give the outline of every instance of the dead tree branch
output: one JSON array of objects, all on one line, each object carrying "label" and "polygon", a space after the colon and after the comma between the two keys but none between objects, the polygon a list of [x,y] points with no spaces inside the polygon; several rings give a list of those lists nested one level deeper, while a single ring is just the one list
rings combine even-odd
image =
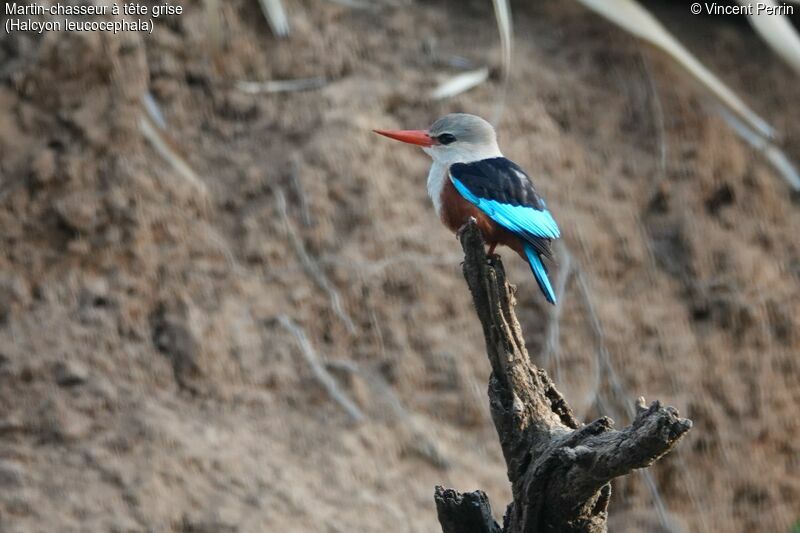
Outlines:
[{"label": "dead tree branch", "polygon": [[492,417],[498,433],[512,487],[513,500],[508,507],[502,529],[495,523],[487,497],[481,492],[461,494],[438,487],[435,496],[440,522],[445,533],[457,532],[528,533],[543,531],[597,533],[607,531],[607,507],[611,492],[610,480],[651,464],[669,451],[691,427],[691,421],[679,417],[676,410],[656,402],[647,407],[640,405],[633,423],[622,430],[615,430],[611,419],[605,416],[585,426],[579,422],[546,373],[530,361],[514,310],[514,288],[507,283],[503,266],[496,256],[487,260],[483,241],[475,224],[471,223],[460,234],[465,256],[463,269],[484,333],[488,356],[492,369],[488,390]]}]

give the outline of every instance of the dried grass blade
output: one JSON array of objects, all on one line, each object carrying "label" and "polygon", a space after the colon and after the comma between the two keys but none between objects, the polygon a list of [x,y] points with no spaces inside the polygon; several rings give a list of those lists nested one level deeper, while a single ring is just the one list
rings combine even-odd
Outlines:
[{"label": "dried grass blade", "polygon": [[790,185],[794,191],[800,192],[800,174],[795,166],[785,153],[775,144],[764,138],[759,135],[726,108],[718,105],[718,112],[734,131],[756,150],[764,155],[772,165]]},{"label": "dried grass blade", "polygon": [[448,79],[431,92],[431,98],[436,99],[443,99],[452,97],[474,88],[487,80],[489,75],[489,69],[486,67],[478,69],[456,75]]},{"label": "dried grass blade", "polygon": [[348,7],[358,9],[368,9],[375,8],[376,5],[364,0],[328,0],[333,3],[334,3]]},{"label": "dried grass blade", "polygon": [[754,112],[730,89],[698,60],[653,17],[648,11],[632,0],[577,0],[584,5],[629,32],[667,53],[720,101],[737,115],[761,136],[772,139],[776,136],[774,129],[763,119]]},{"label": "dried grass blade", "polygon": [[157,127],[163,130],[167,129],[167,123],[159,105],[150,91],[145,91],[142,97],[142,102],[148,114]]},{"label": "dried grass blade", "polygon": [[513,35],[512,18],[508,0],[492,0],[501,43],[502,77],[502,84],[499,97],[498,96],[492,118],[495,127],[499,126],[505,107],[511,69],[512,52],[513,44]]},{"label": "dried grass blade", "polygon": [[495,16],[497,22],[501,43],[502,64],[504,75],[507,75],[510,71],[512,53],[513,37],[512,19],[510,10],[508,0],[493,0],[493,4]]},{"label": "dried grass blade", "polygon": [[216,50],[220,50],[224,42],[224,36],[222,28],[222,16],[220,0],[204,0],[205,8],[204,12],[206,19],[206,26],[208,34],[208,40]]},{"label": "dried grass blade", "polygon": [[263,12],[274,35],[282,38],[288,36],[290,31],[289,21],[283,6],[281,0],[259,0]]},{"label": "dried grass blade", "polygon": [[[747,17],[755,30],[769,46],[797,72],[800,73],[800,37],[787,16],[771,14],[756,14],[756,2],[749,0],[739,0],[739,4],[751,6],[752,14]],[[763,0],[759,3],[778,8],[778,4],[773,0]]]},{"label": "dried grass blade", "polygon": [[290,80],[270,80],[262,82],[241,81],[236,84],[237,89],[243,92],[250,94],[276,93],[281,92],[304,91],[318,89],[323,87],[328,83],[325,77],[315,77],[313,78],[306,78]]}]

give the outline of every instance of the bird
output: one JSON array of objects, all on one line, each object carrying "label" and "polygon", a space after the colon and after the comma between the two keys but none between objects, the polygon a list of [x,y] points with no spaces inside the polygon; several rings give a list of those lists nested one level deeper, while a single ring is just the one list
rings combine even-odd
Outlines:
[{"label": "bird", "polygon": [[458,235],[470,218],[474,218],[485,242],[489,246],[488,255],[492,255],[498,245],[505,245],[513,250],[528,263],[539,287],[548,303],[556,305],[556,296],[543,259],[554,260],[551,243],[561,237],[559,226],[542,197],[538,194],[530,177],[520,166],[505,157],[500,150],[495,129],[489,122],[479,116],[463,113],[451,113],[437,120],[426,130],[373,130],[376,134],[421,147],[433,160],[427,178],[427,190],[437,214],[445,226]]}]

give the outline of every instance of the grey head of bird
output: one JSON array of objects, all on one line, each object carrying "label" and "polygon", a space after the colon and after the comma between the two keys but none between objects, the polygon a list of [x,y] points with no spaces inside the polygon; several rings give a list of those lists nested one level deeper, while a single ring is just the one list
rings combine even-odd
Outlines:
[{"label": "grey head of bird", "polygon": [[495,130],[489,122],[478,116],[464,113],[452,113],[444,116],[436,121],[426,130],[375,130],[375,132],[390,138],[419,146],[439,164],[444,165],[450,165],[456,163],[466,163],[484,159],[503,156],[498,147]]},{"label": "grey head of bird", "polygon": [[423,150],[431,156],[437,162],[449,164],[460,162],[469,162],[494,157],[501,157],[494,128],[488,121],[475,115],[462,113],[453,113],[444,116],[433,123],[428,130],[429,137],[437,142],[429,146],[423,146]]}]

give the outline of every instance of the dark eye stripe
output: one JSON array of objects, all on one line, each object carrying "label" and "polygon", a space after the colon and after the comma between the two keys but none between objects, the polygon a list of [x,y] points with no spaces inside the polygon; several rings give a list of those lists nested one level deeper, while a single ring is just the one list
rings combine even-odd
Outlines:
[{"label": "dark eye stripe", "polygon": [[437,139],[441,144],[446,145],[456,141],[456,140],[455,136],[449,133],[443,133],[438,136]]}]

